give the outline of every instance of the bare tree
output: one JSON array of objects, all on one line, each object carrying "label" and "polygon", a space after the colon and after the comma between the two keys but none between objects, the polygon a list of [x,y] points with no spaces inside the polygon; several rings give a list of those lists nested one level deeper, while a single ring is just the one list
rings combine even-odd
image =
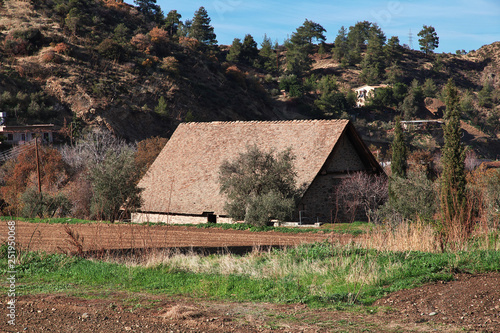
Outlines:
[{"label": "bare tree", "polygon": [[471,172],[469,171],[473,171],[476,168],[481,164],[480,160],[478,158],[477,154],[472,150],[467,150],[465,158],[465,170]]},{"label": "bare tree", "polygon": [[129,145],[122,139],[117,138],[109,131],[102,129],[94,129],[86,134],[73,146],[66,145],[60,149],[63,160],[71,166],[75,170],[80,170],[86,168],[84,167],[95,165],[103,162],[109,152],[119,153],[125,150],[135,150],[135,146]]},{"label": "bare tree", "polygon": [[386,201],[388,197],[387,177],[384,175],[370,175],[364,172],[357,172],[345,179],[336,187],[337,218],[339,214],[348,218],[352,223],[358,214],[365,214],[369,222],[371,222],[378,207]]}]

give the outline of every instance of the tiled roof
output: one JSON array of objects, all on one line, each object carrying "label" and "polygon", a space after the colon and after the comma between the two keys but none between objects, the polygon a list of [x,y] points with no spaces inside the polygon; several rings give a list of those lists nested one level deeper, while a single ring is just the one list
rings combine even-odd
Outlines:
[{"label": "tiled roof", "polygon": [[296,158],[295,167],[297,174],[297,184],[310,184],[322,167],[338,140],[349,124],[349,120],[297,120],[293,121],[272,121],[184,123],[180,124],[144,178],[140,181],[139,186],[144,188],[142,212],[163,212],[187,214],[201,214],[206,211],[224,215],[223,209],[225,198],[219,193],[218,172],[223,161],[236,159],[239,153],[246,151],[247,146],[257,145],[261,150],[268,150],[282,151],[290,147]]}]

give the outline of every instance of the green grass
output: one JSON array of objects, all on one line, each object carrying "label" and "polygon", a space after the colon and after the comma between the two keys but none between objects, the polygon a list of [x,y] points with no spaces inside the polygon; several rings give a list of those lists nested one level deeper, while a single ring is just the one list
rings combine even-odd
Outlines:
[{"label": "green grass", "polygon": [[309,228],[305,227],[285,227],[263,226],[254,226],[246,223],[224,224],[205,223],[196,225],[197,228],[219,228],[225,230],[248,230],[254,232],[266,232],[273,231],[285,233],[313,233],[324,232],[324,230],[312,227]]},{"label": "green grass", "polygon": [[360,221],[356,221],[352,223],[342,223],[324,224],[321,228],[326,231],[334,231],[335,233],[350,234],[356,236],[369,232],[374,226],[374,224]]},{"label": "green grass", "polygon": [[[254,232],[267,232],[272,231],[284,233],[314,233],[333,232],[345,234],[351,234],[355,236],[362,234],[370,230],[374,226],[365,222],[354,222],[352,223],[324,224],[321,228],[309,227],[285,227],[263,226],[258,227],[243,223],[229,224],[221,224],[207,223],[195,225],[191,224],[175,224],[175,226],[193,227],[200,228],[219,228],[225,230],[246,230]],[[102,223],[112,223],[108,221],[99,221],[70,218],[28,218],[8,216],[0,216],[0,221],[6,221],[13,220],[33,223],[62,224],[79,224]],[[172,225],[164,223],[145,223],[141,225],[151,226]],[[124,223],[130,224],[128,222],[115,222],[115,224]]]},{"label": "green grass", "polygon": [[349,234],[356,236],[368,232],[374,225],[366,222],[357,221],[352,223],[323,224],[320,228],[309,227],[311,228],[303,227],[282,227],[264,226],[258,227],[243,223],[231,224],[217,224],[209,223],[196,225],[199,228],[220,228],[225,230],[229,229],[236,230],[247,230],[257,232],[275,231],[285,233],[307,233],[330,232],[332,231],[336,233]]},{"label": "green grass", "polygon": [[[495,271],[500,271],[500,251],[479,251],[451,253],[393,252],[370,250],[350,246],[344,247],[333,247],[326,242],[292,248],[242,256],[215,255],[196,258],[200,265],[189,268],[166,261],[151,266],[122,264],[92,260],[58,254],[47,254],[32,252],[18,253],[20,262],[17,266],[17,292],[23,293],[58,292],[75,292],[83,289],[92,290],[143,292],[172,295],[186,295],[207,299],[288,303],[301,303],[322,307],[357,304],[370,305],[377,299],[391,292],[416,287],[429,282],[442,280],[446,281],[453,280],[453,272],[468,272],[473,273]],[[5,245],[1,247],[0,270],[3,277],[7,274],[7,249]],[[240,262],[245,270],[230,270]],[[0,291],[6,293],[6,286],[2,285]],[[205,271],[199,267],[208,267]]]}]

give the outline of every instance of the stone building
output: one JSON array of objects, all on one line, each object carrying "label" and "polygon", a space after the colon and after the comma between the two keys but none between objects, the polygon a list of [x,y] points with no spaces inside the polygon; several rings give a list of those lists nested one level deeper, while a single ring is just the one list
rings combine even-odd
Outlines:
[{"label": "stone building", "polygon": [[295,222],[306,216],[310,222],[331,222],[335,207],[334,190],[336,184],[353,172],[360,171],[382,175],[382,169],[360,137],[349,120],[295,120],[293,121],[270,121],[185,123],[180,124],[139,185],[143,190],[142,197],[143,203],[139,211],[131,216],[133,222],[201,223],[210,222],[232,222],[224,210],[225,197],[219,193],[218,172],[223,161],[236,159],[239,153],[244,152],[248,146],[256,145],[261,151],[282,151],[290,147],[295,157],[295,170],[297,174],[297,184],[305,186],[306,190],[299,202],[294,215]]}]

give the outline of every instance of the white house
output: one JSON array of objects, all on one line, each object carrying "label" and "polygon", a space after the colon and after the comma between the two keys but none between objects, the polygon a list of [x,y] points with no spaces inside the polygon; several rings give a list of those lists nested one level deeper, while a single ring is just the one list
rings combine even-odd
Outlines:
[{"label": "white house", "polygon": [[362,86],[353,90],[357,93],[357,98],[356,107],[360,107],[365,105],[366,101],[369,97],[373,97],[375,89],[388,87],[389,86],[385,84],[381,84],[381,85],[372,86],[366,85]]},{"label": "white house", "polygon": [[54,133],[57,132],[55,125],[51,124],[39,124],[35,125],[4,125],[0,126],[0,135],[3,136],[3,142],[10,144],[16,145],[23,144],[30,141],[35,138],[35,134],[42,138],[43,142],[52,143],[54,138]]}]

